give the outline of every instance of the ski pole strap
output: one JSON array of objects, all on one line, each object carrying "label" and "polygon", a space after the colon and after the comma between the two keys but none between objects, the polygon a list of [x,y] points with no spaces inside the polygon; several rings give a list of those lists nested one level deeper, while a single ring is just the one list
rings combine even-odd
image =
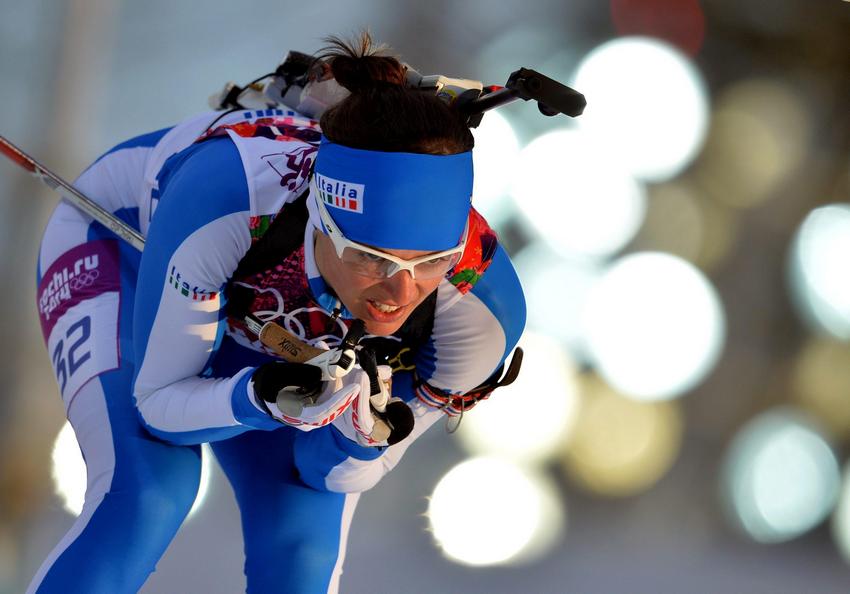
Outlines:
[{"label": "ski pole strap", "polygon": [[523,356],[523,350],[517,346],[505,371],[505,365],[500,365],[492,375],[483,383],[464,394],[456,395],[448,394],[444,391],[436,388],[418,378],[415,383],[415,392],[419,398],[428,404],[442,409],[449,416],[461,415],[479,402],[488,398],[492,392],[498,388],[509,385],[515,381],[518,376],[521,367]]}]

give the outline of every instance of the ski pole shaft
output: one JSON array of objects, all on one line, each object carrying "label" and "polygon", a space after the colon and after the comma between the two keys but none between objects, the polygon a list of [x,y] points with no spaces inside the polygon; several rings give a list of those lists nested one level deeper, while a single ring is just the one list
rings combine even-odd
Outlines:
[{"label": "ski pole shaft", "polygon": [[143,250],[145,240],[141,234],[68,183],[35,160],[6,138],[0,134],[0,152],[14,162],[28,171],[34,176],[80,210],[93,218],[139,251]]}]

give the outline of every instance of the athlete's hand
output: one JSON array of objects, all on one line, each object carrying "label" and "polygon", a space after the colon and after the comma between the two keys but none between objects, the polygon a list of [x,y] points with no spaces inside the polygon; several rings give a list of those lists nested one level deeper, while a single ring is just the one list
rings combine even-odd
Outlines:
[{"label": "athlete's hand", "polygon": [[325,371],[320,367],[304,363],[293,363],[276,361],[264,364],[254,371],[250,387],[255,403],[273,417],[286,424],[298,427],[303,430],[309,430],[326,425],[335,419],[353,403],[364,384],[368,386],[368,379],[362,369],[352,368],[344,376],[325,381]]},{"label": "athlete's hand", "polygon": [[374,355],[371,351],[365,349],[360,352],[357,370],[365,372],[358,378],[361,383],[359,393],[350,407],[343,412],[332,424],[346,436],[361,445],[375,447],[391,445],[407,437],[412,429],[414,420],[411,410],[401,399],[391,397],[391,368],[386,365],[376,366]]}]

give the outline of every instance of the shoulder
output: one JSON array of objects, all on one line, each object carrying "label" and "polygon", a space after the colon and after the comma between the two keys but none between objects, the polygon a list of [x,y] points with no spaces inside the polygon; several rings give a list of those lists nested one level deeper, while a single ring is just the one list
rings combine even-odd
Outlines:
[{"label": "shoulder", "polygon": [[503,246],[497,244],[494,255],[488,267],[468,293],[459,303],[465,302],[469,307],[485,308],[492,318],[492,323],[497,324],[505,335],[506,341],[510,349],[517,343],[526,323],[526,302],[520,281],[511,261]]},{"label": "shoulder", "polygon": [[317,122],[304,118],[292,116],[277,116],[226,126],[214,133],[227,135],[237,148],[247,180],[252,213],[258,216],[273,214],[280,210],[284,204],[294,201],[305,188],[311,172],[321,137]]},{"label": "shoulder", "polygon": [[452,311],[452,316],[459,316],[465,310],[485,310],[490,323],[498,325],[504,333],[509,348],[516,344],[524,327],[526,318],[525,300],[520,282],[508,255],[484,217],[474,209],[470,213],[469,229],[466,248],[462,257],[449,280],[455,291],[446,290],[447,295],[437,309],[438,313]]},{"label": "shoulder", "polygon": [[154,225],[162,225],[167,219],[183,228],[199,228],[211,221],[237,212],[248,211],[250,207],[248,199],[247,182],[236,147],[227,138],[218,138],[193,144],[168,158],[157,176],[157,203],[153,215]]},{"label": "shoulder", "polygon": [[146,261],[159,260],[162,265],[169,263],[201,286],[217,285],[227,278],[251,243],[249,230],[250,210],[247,182],[238,151],[227,137],[211,139],[191,145],[168,159],[158,175],[159,199],[148,233],[144,256]]},{"label": "shoulder", "polygon": [[417,371],[422,379],[435,388],[453,393],[464,393],[481,384],[501,365],[518,342],[525,325],[526,315],[525,299],[516,274],[504,249],[496,245],[495,253],[485,273],[480,275],[473,287],[462,295],[453,284],[445,281],[439,286],[431,339],[420,351],[417,363]]}]

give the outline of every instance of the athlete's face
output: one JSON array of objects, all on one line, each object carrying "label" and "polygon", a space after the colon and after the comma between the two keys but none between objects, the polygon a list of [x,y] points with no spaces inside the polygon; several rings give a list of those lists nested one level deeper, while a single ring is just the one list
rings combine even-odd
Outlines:
[{"label": "athlete's face", "polygon": [[[409,272],[402,270],[388,278],[372,278],[353,272],[337,255],[331,240],[323,234],[316,232],[315,237],[315,256],[317,265],[321,275],[352,315],[364,321],[368,332],[375,335],[389,335],[398,330],[409,316],[438,286],[442,277],[421,280],[412,278]],[[411,259],[428,254],[431,252],[412,250],[383,250],[389,254],[404,259]]]}]

